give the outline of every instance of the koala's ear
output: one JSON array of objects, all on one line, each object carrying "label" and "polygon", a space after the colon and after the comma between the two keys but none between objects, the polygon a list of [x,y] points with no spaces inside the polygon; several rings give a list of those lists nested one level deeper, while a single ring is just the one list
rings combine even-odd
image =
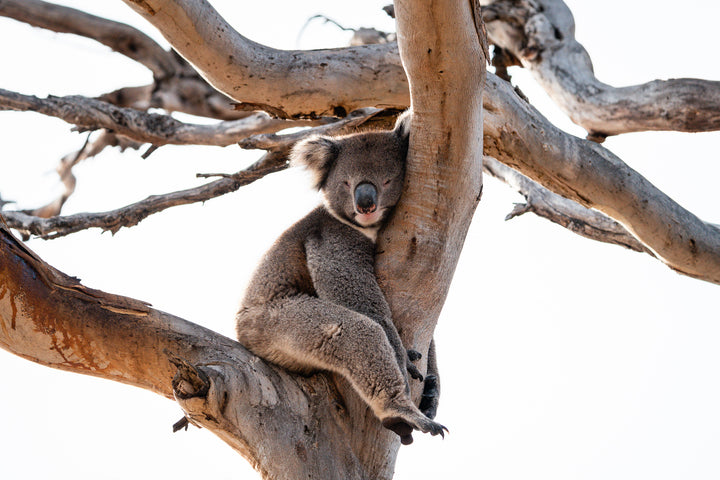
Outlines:
[{"label": "koala's ear", "polygon": [[408,109],[400,115],[396,121],[393,131],[393,133],[405,143],[407,144],[409,138],[410,130],[412,119],[412,111]]},{"label": "koala's ear", "polygon": [[325,136],[312,136],[295,144],[290,154],[290,164],[293,166],[300,166],[304,167],[312,172],[314,176],[314,188],[321,189],[339,153],[339,144],[335,139]]}]

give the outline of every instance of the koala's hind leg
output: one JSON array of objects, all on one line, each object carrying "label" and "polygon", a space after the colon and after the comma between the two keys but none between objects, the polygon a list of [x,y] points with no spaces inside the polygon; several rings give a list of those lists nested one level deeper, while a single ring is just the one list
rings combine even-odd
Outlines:
[{"label": "koala's hind leg", "polygon": [[316,370],[329,370],[344,376],[387,428],[391,429],[401,436],[403,443],[411,443],[411,430],[418,430],[435,435],[443,433],[443,427],[426,417],[412,402],[406,392],[406,380],[397,363],[395,352],[380,325],[368,317],[336,304],[310,296],[299,296],[274,301],[260,311],[244,310],[239,313],[237,329],[239,341],[259,356],[294,371],[306,372]]}]

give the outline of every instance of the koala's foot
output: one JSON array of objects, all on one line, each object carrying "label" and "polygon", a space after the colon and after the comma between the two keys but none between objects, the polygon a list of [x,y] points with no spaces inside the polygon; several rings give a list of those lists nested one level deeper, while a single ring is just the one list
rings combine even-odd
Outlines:
[{"label": "koala's foot", "polygon": [[434,419],[436,415],[439,402],[439,393],[437,376],[430,374],[425,377],[424,386],[422,397],[419,407],[420,411],[430,419]]},{"label": "koala's foot", "polygon": [[406,411],[404,409],[395,411],[396,414],[385,417],[382,421],[383,427],[391,430],[401,437],[401,444],[408,445],[413,442],[412,433],[414,429],[424,433],[429,433],[434,436],[439,435],[444,438],[444,432],[449,432],[446,427],[417,412],[410,410]]}]

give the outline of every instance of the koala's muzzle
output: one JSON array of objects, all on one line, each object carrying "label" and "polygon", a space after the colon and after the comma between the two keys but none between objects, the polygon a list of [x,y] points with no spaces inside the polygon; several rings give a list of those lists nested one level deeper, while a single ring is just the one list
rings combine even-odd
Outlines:
[{"label": "koala's muzzle", "polygon": [[366,182],[362,182],[355,189],[354,196],[356,208],[360,214],[368,214],[374,212],[377,207],[377,189],[372,183]]}]

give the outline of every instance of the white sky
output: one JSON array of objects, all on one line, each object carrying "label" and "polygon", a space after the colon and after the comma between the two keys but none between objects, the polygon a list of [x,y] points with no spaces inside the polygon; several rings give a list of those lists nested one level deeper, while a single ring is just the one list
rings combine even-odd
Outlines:
[{"label": "white sky", "polygon": [[[444,440],[417,435],[414,445],[401,448],[395,478],[550,479],[554,480],[720,478],[720,386],[718,382],[720,323],[717,286],[679,276],[648,256],[587,240],[529,214],[505,223],[503,217],[522,198],[492,179],[488,180],[436,333],[443,389],[438,419],[452,431]],[[241,457],[204,429],[171,434],[171,424],[182,416],[174,403],[140,389],[38,366],[1,351],[0,409],[4,414],[0,437],[0,479],[212,478],[217,479],[259,478]],[[232,336],[234,310],[256,260],[280,232],[318,202],[297,172],[283,172],[209,203],[167,210],[113,236],[94,230],[52,241],[32,240],[28,244],[49,263],[97,288],[146,300],[156,307]],[[590,52],[599,79],[616,86],[674,77],[720,78],[716,33],[720,4],[710,1],[567,1],[576,16],[578,38]],[[150,81],[149,72],[100,45],[74,36],[54,34],[0,17],[0,88],[38,95],[97,94]],[[195,172],[237,171],[259,156],[236,148],[164,147],[143,161],[137,152],[108,152],[75,168],[79,184],[64,213],[111,209],[146,197],[198,184]],[[680,203],[704,219],[720,223],[716,180],[720,174],[719,134],[642,133],[608,139],[605,145]],[[70,132],[67,123],[30,113],[0,112],[0,194],[24,207],[38,206],[60,190],[53,170],[61,156],[82,146],[85,136]],[[321,12],[348,26],[394,27],[379,8],[387,1],[291,1],[237,2],[212,1],[232,25],[251,39],[280,48],[295,48],[298,31],[309,16]],[[122,2],[58,1],[138,26],[158,39],[157,34]],[[577,136],[584,134],[556,110],[521,70],[513,74],[533,103],[558,125]],[[298,46],[308,48],[344,45],[347,35],[316,21],[307,29]]]}]

